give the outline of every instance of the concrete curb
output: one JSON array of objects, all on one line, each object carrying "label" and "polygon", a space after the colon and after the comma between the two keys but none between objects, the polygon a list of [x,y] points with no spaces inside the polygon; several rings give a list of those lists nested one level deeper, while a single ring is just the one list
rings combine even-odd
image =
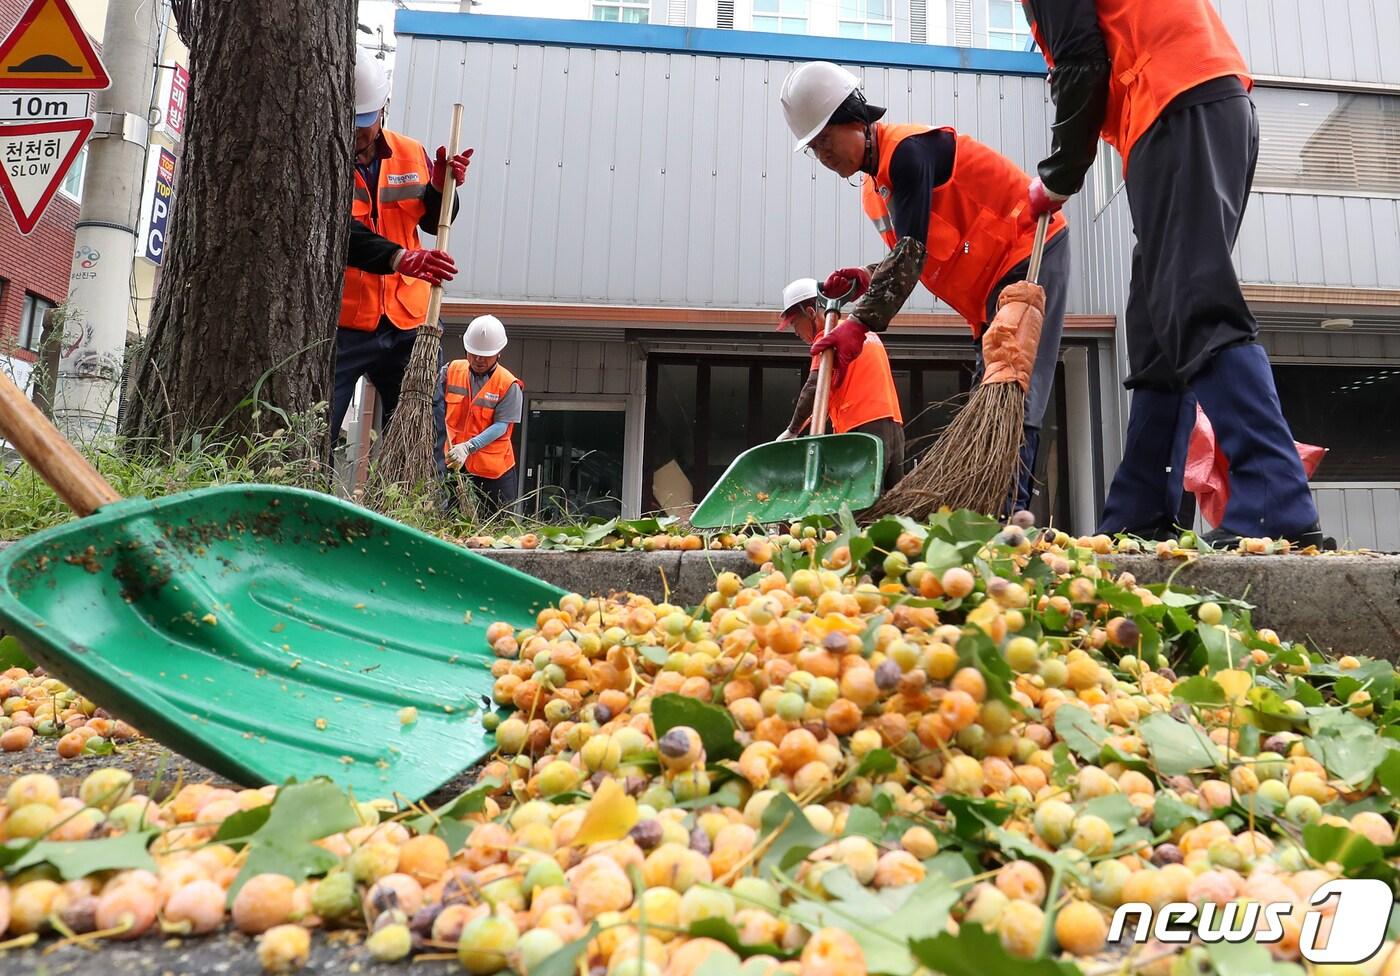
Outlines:
[{"label": "concrete curb", "polygon": [[[1367,654],[1393,660],[1400,659],[1400,556],[1245,557],[1221,554],[1198,559],[1186,564],[1143,555],[1122,555],[1104,559],[1119,570],[1133,573],[1142,584],[1165,582],[1176,570],[1176,585],[1211,591],[1254,604],[1256,625],[1274,628],[1285,639],[1306,642],[1330,651]],[[672,603],[691,607],[703,599],[717,573],[729,570],[746,576],[756,569],[741,552],[575,552],[504,550],[478,550],[481,554],[570,591],[592,596],[629,590],[661,601],[668,586]]]}]

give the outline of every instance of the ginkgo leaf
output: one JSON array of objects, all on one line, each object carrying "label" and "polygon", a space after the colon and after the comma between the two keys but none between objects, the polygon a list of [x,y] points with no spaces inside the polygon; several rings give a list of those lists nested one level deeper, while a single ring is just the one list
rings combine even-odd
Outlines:
[{"label": "ginkgo leaf", "polygon": [[599,842],[621,840],[639,820],[636,800],[627,793],[615,778],[607,778],[603,782],[587,805],[581,826],[573,841],[574,846],[584,846]]}]

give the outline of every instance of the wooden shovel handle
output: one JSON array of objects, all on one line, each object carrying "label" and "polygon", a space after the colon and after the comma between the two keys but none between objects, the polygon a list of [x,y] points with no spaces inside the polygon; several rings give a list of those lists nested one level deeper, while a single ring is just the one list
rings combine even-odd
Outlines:
[{"label": "wooden shovel handle", "polygon": [[[831,388],[835,363],[835,350],[827,350],[822,356],[818,371],[818,379],[810,428],[813,436],[825,435],[828,418]],[[843,296],[822,296],[827,298],[825,313],[823,335],[829,335],[838,325],[841,304],[854,297],[859,284],[853,279],[848,290]]]},{"label": "wooden shovel handle", "polygon": [[8,377],[0,372],[0,432],[78,516],[90,515],[102,506],[122,498]]},{"label": "wooden shovel handle", "polygon": [[[835,350],[828,350],[822,356],[818,371],[817,386],[810,429],[813,436],[821,436],[825,434],[829,411],[830,397]],[[824,336],[834,330],[840,314],[835,310],[829,310],[825,317]]]}]

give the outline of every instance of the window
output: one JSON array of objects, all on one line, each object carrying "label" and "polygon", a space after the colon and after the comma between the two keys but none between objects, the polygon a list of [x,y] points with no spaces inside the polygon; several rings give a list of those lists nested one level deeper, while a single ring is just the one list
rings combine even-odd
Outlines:
[{"label": "window", "polygon": [[602,21],[643,24],[649,23],[650,3],[631,2],[631,0],[605,0],[605,2],[594,2],[592,8],[592,19]]},{"label": "window", "polygon": [[988,26],[988,48],[1021,51],[1028,49],[1031,35],[1020,0],[987,0]]},{"label": "window", "polygon": [[752,26],[753,30],[796,34],[806,34],[808,25],[808,15],[807,0],[754,0],[753,6]]},{"label": "window", "polygon": [[22,309],[19,332],[19,343],[22,348],[32,351],[37,350],[42,336],[44,314],[55,307],[54,303],[30,293],[26,293]]},{"label": "window", "polygon": [[840,0],[839,21],[839,35],[843,37],[874,40],[893,40],[892,0]]},{"label": "window", "polygon": [[1122,159],[1118,152],[1106,143],[1099,141],[1096,159],[1092,174],[1095,195],[1094,204],[1096,215],[1104,210],[1124,184],[1124,175]]},{"label": "window", "polygon": [[1336,92],[1260,87],[1253,92],[1260,123],[1260,153],[1254,186],[1259,189],[1353,192],[1400,195],[1400,96],[1369,93]]},{"label": "window", "polygon": [[1279,397],[1295,441],[1325,447],[1329,451],[1311,480],[1322,482],[1400,482],[1400,367],[1390,366],[1275,365],[1273,369]]},{"label": "window", "polygon": [[81,151],[66,175],[60,187],[61,192],[80,203],[85,179],[85,171],[88,154],[88,150],[85,146]]}]

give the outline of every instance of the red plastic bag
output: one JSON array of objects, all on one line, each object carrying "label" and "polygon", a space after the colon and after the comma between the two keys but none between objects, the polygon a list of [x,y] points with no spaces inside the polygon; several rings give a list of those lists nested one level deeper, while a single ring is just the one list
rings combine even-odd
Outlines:
[{"label": "red plastic bag", "polygon": [[[1185,489],[1193,492],[1204,520],[1213,526],[1220,526],[1229,496],[1228,461],[1216,442],[1211,424],[1198,403],[1196,411],[1196,422],[1190,439],[1184,477]],[[1327,452],[1326,448],[1294,442],[1307,477],[1311,478]]]}]

